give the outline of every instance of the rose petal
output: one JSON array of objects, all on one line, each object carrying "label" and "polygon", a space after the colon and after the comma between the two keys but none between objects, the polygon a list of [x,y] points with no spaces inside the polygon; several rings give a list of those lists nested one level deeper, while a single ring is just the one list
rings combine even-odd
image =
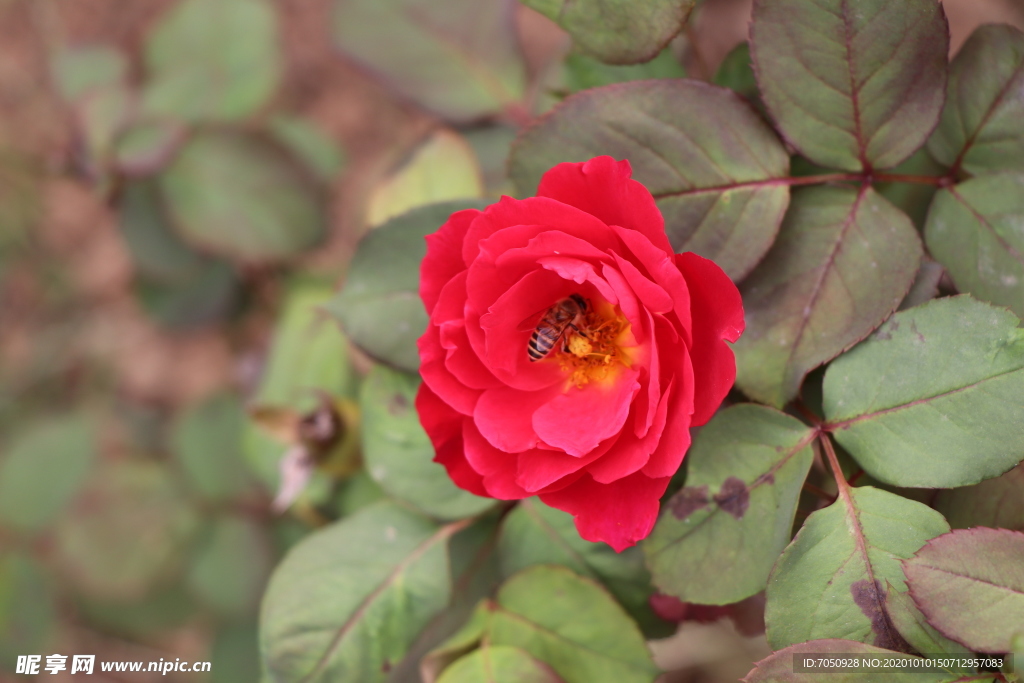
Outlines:
[{"label": "rose petal", "polygon": [[417,341],[420,358],[420,374],[426,384],[446,403],[465,415],[471,415],[481,394],[480,390],[469,388],[455,377],[445,364],[448,353],[441,345],[439,328],[431,323],[424,334]]},{"label": "rose petal", "polygon": [[415,405],[421,421],[435,448],[435,456],[434,461],[444,466],[453,482],[459,487],[481,496],[487,496],[482,477],[471,468],[464,455],[462,435],[462,417],[446,404],[424,383],[419,387],[415,401]]},{"label": "rose petal", "polygon": [[562,392],[559,387],[552,387],[539,391],[531,392],[521,391],[507,387],[502,387],[485,391],[478,402],[473,416],[478,429],[492,446],[508,453],[516,453],[535,448],[540,440],[532,425],[532,417],[535,411]]},{"label": "rose petal", "polygon": [[663,218],[650,192],[640,183],[631,179],[631,167],[628,161],[615,161],[611,156],[600,156],[583,163],[563,163],[557,165],[542,176],[537,193],[538,197],[550,197],[578,208],[598,218],[609,225],[617,225],[634,230],[644,235],[656,246],[667,252],[673,251],[666,236]]},{"label": "rose petal", "polygon": [[655,407],[656,411],[649,430],[640,437],[625,431],[620,434],[616,447],[605,456],[587,468],[587,472],[599,483],[608,483],[639,471],[649,463],[652,453],[656,450],[664,432],[674,384],[674,379]]},{"label": "rose petal", "polygon": [[645,475],[656,478],[675,475],[680,466],[692,441],[689,429],[692,425],[694,372],[687,356],[680,372],[679,381],[669,403],[664,430],[653,453],[642,471]]},{"label": "rose petal", "polygon": [[453,213],[438,231],[426,237],[427,251],[421,266],[420,294],[428,313],[432,312],[442,289],[454,276],[466,268],[466,263],[462,258],[462,246],[470,225],[482,212],[476,209],[467,209]]},{"label": "rose petal", "polygon": [[517,460],[514,455],[495,449],[480,433],[471,420],[464,420],[462,433],[466,460],[473,469],[482,475],[484,487],[488,496],[504,500],[515,500],[533,495],[516,483]]},{"label": "rose petal", "polygon": [[575,457],[556,450],[534,449],[517,455],[517,483],[526,490],[535,493],[543,490],[547,492],[563,488],[582,476],[582,470],[592,463],[601,461],[611,449],[616,448],[617,436],[607,440],[583,457]]},{"label": "rose petal", "polygon": [[736,371],[734,354],[725,341],[735,342],[742,333],[745,324],[741,297],[736,287],[724,272],[713,262],[692,253],[684,253],[676,257],[677,264],[689,284],[693,319],[693,338],[690,350],[694,372],[694,412],[692,426],[701,426],[711,418],[734,383]]},{"label": "rose petal", "polygon": [[660,498],[667,488],[670,477],[653,479],[637,473],[609,484],[600,484],[587,475],[558,492],[540,494],[540,498],[545,504],[572,514],[581,537],[592,542],[606,542],[618,553],[648,536],[657,518]]},{"label": "rose petal", "polygon": [[566,393],[557,396],[534,412],[533,425],[537,434],[545,443],[563,450],[570,455],[581,456],[590,452],[601,442],[611,437],[620,431],[629,413],[631,403],[640,388],[637,378],[640,371],[620,366],[607,380],[591,382],[581,387],[570,387]]}]

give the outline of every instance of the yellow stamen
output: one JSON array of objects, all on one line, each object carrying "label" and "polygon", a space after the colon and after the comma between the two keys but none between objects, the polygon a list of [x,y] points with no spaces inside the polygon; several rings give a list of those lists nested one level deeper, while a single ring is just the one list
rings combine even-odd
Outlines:
[{"label": "yellow stamen", "polygon": [[578,322],[578,329],[566,330],[565,348],[559,348],[557,354],[562,370],[567,372],[570,383],[578,388],[593,381],[601,381],[607,379],[617,364],[629,365],[629,357],[619,346],[620,337],[630,326],[619,311],[606,304],[599,312],[590,305],[584,320]]}]

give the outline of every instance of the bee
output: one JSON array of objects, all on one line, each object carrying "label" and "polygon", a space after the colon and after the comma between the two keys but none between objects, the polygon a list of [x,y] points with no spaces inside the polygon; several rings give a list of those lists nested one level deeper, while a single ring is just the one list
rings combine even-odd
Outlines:
[{"label": "bee", "polygon": [[555,347],[559,340],[564,340],[566,330],[570,328],[581,334],[578,325],[582,323],[588,307],[586,300],[578,294],[573,294],[567,298],[561,300],[548,309],[534,330],[529,341],[527,351],[530,362],[534,362],[545,358]]}]

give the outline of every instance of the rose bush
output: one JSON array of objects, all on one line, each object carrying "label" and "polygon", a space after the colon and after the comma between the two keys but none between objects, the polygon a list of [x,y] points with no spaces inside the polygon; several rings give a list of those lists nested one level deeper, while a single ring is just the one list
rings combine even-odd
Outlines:
[{"label": "rose bush", "polygon": [[[457,485],[478,495],[509,500],[538,495],[544,503],[573,514],[581,537],[623,550],[648,535],[657,517],[659,501],[690,445],[689,429],[709,420],[734,382],[735,361],[727,342],[736,341],[744,327],[742,303],[735,285],[716,264],[693,253],[675,255],[666,236],[661,215],[646,187],[631,179],[630,163],[602,156],[583,163],[562,163],[544,174],[536,197],[519,200],[505,197],[485,210],[458,211],[428,240],[419,289],[431,322],[419,342],[423,381],[416,400],[420,418],[436,449],[436,457]],[[531,362],[526,349],[534,330],[551,306],[575,293],[587,303],[587,312],[540,362]]]}]

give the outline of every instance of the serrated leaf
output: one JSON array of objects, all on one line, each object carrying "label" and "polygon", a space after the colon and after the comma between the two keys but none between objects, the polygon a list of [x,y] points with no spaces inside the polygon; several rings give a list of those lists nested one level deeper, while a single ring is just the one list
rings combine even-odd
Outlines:
[{"label": "serrated leaf", "polygon": [[806,374],[865,337],[895,310],[914,280],[922,255],[920,240],[908,217],[868,187],[829,186],[797,190],[779,236],[768,255],[741,287],[747,322],[746,332],[734,346],[737,362],[737,386],[754,399],[781,407],[796,395]]},{"label": "serrated leaf", "polygon": [[484,208],[485,201],[459,201],[425,206],[393,219],[368,233],[357,246],[344,286],[328,306],[328,310],[339,319],[349,338],[365,352],[375,359],[402,370],[416,372],[420,366],[416,340],[426,328],[428,320],[419,295],[419,268],[426,251],[425,236],[438,230],[453,212],[468,208]]},{"label": "serrated leaf", "polygon": [[0,555],[0,665],[10,671],[14,671],[18,655],[43,651],[57,622],[57,611],[51,584],[42,568],[29,556],[16,551]]},{"label": "serrated leaf", "polygon": [[[908,593],[895,590],[889,584],[885,600],[885,606],[894,627],[912,648],[917,652],[925,654],[948,654],[970,656],[970,651],[963,646],[947,638],[937,631],[929,624]],[[974,673],[974,669],[957,666],[947,666],[957,661],[954,657],[943,666],[951,673],[967,674]]]},{"label": "serrated leaf", "polygon": [[951,65],[945,106],[938,126],[927,143],[929,152],[946,165],[975,174],[1004,170],[1023,170],[1024,146],[1024,102],[1020,96],[1024,89],[1024,33],[1011,25],[990,25],[979,26],[963,45]]},{"label": "serrated leaf", "polygon": [[615,598],[629,613],[648,637],[666,637],[674,630],[674,626],[656,616],[650,607],[648,601],[653,592],[649,572],[644,566],[642,553],[635,547],[616,554],[607,544],[589,542],[580,537],[571,515],[542,504],[532,498],[521,501],[504,520],[498,546],[503,574],[508,577],[527,567],[540,564],[558,564],[566,566],[578,574],[601,582]]},{"label": "serrated leaf", "polygon": [[935,508],[943,514],[954,529],[968,528],[978,526],[1003,528],[1024,531],[1024,463],[1001,475],[972,486],[939,491],[934,502]]},{"label": "serrated leaf", "polygon": [[145,46],[145,59],[149,80],[144,96],[144,108],[151,113],[167,115],[189,121],[233,121],[252,114],[266,103],[276,90],[283,74],[276,13],[272,5],[264,0],[186,0],[172,7],[155,27]]},{"label": "serrated leaf", "polygon": [[[916,672],[913,660],[921,659],[911,655],[880,648],[849,640],[837,639],[820,639],[793,645],[777,651],[768,657],[756,663],[755,669],[742,679],[745,683],[878,683],[880,676],[896,678],[902,683],[954,683],[961,678],[958,674]],[[819,671],[795,672],[795,657],[811,660],[840,658],[844,655],[865,656],[874,659],[897,658],[908,662],[907,668],[896,673],[883,673],[879,671],[853,672],[840,672],[826,668]]]},{"label": "serrated leaf", "polygon": [[427,4],[416,0],[338,0],[335,4],[333,31],[335,45],[344,53],[380,76],[395,91],[447,119],[457,122],[472,121],[517,105],[525,93],[526,75],[513,24],[514,1],[509,0],[481,3],[474,0],[435,0]]},{"label": "serrated leaf", "polygon": [[975,652],[1004,653],[1012,650],[1011,639],[1020,631],[1024,618],[1024,532],[979,527],[974,529],[957,530],[934,539],[921,548],[914,557],[903,563],[910,594],[928,622],[944,635],[962,643]]},{"label": "serrated leaf", "polygon": [[107,462],[93,471],[93,476],[72,507],[56,528],[56,555],[69,584],[90,598],[112,600],[139,599],[158,582],[170,580],[180,567],[183,551],[196,527],[196,513],[172,479],[169,471],[155,462],[120,461],[116,463]]},{"label": "serrated leaf", "polygon": [[237,516],[223,515],[214,519],[196,549],[186,576],[187,585],[198,598],[220,616],[231,620],[254,615],[273,563],[269,542],[260,526],[248,519]]},{"label": "serrated leaf", "polygon": [[764,589],[773,564],[789,542],[800,491],[814,455],[810,445],[816,433],[796,419],[766,407],[749,404],[731,407],[719,413],[699,432],[687,456],[687,485],[670,499],[651,536],[641,543],[656,586],[663,592],[690,603],[721,605],[738,602]]},{"label": "serrated leaf", "polygon": [[286,407],[303,414],[319,405],[317,392],[324,392],[335,397],[356,398],[357,380],[351,364],[347,342],[334,320],[325,308],[333,295],[333,290],[329,285],[310,282],[295,282],[290,288],[274,328],[274,334],[259,386],[253,400],[253,404]]},{"label": "serrated leaf", "polygon": [[540,12],[557,23],[571,35],[577,49],[603,62],[610,64],[634,64],[651,60],[682,28],[697,0],[644,0],[641,4],[631,0],[522,0],[524,4]]},{"label": "serrated leaf", "polygon": [[859,641],[881,647],[906,651],[906,644],[893,625],[885,605],[886,581],[897,591],[905,591],[901,560],[911,557],[926,541],[948,531],[948,525],[939,513],[920,503],[870,486],[841,490],[839,498],[829,507],[813,512],[782,555],[772,571],[767,587],[766,622],[768,642],[774,650],[812,639],[839,638]]},{"label": "serrated leaf", "polygon": [[762,258],[773,241],[789,201],[789,186],[779,181],[789,175],[789,158],[776,135],[750,106],[732,91],[685,79],[629,82],[573,94],[522,134],[514,146],[508,167],[520,196],[534,195],[543,173],[559,162],[581,162],[603,154],[631,161],[633,177],[649,189],[664,217],[668,236],[676,251],[692,251],[716,261],[733,279],[741,279]]},{"label": "serrated leaf", "polygon": [[506,646],[484,646],[458,660],[445,670],[437,683],[564,683],[548,666],[532,657],[522,649]]},{"label": "serrated leaf", "polygon": [[969,485],[1002,474],[1024,458],[1024,444],[1020,437],[1024,414],[1024,335],[1018,327],[1020,321],[1009,312],[964,296],[936,300],[896,314],[870,338],[833,362],[826,372],[823,391],[825,415],[837,441],[876,479],[896,486],[937,488]]},{"label": "serrated leaf", "polygon": [[375,226],[418,207],[435,203],[482,197],[484,190],[482,172],[473,150],[464,138],[453,131],[443,129],[436,132],[419,147],[408,161],[397,172],[375,188],[370,198],[367,213],[367,223]]},{"label": "serrated leaf", "polygon": [[88,415],[78,414],[52,418],[32,425],[15,436],[6,446],[6,454],[0,462],[0,524],[18,532],[33,533],[41,531],[57,517],[84,484],[96,457],[97,426]]},{"label": "serrated leaf", "polygon": [[452,588],[447,547],[449,538],[461,528],[462,522],[441,527],[393,503],[381,502],[310,535],[294,547],[274,571],[264,597],[260,620],[261,651],[266,675],[272,682],[358,681],[368,683],[386,680],[389,665],[401,659],[422,629],[448,603]]},{"label": "serrated leaf", "polygon": [[420,381],[418,377],[376,365],[364,381],[360,397],[362,413],[363,456],[368,473],[386,492],[398,499],[408,502],[427,514],[442,519],[451,520],[474,516],[494,505],[494,500],[476,496],[455,486],[443,466],[433,461],[435,450],[420,423],[414,403]]},{"label": "serrated leaf", "polygon": [[906,0],[896,3],[885,0],[826,0],[809,4],[803,0],[760,0],[755,3],[751,27],[751,51],[763,99],[783,135],[808,159],[825,166],[852,171],[893,167],[922,146],[938,120],[945,95],[949,29],[940,4],[929,0]]},{"label": "serrated leaf", "polygon": [[933,257],[945,266],[959,291],[985,301],[1009,308],[1019,316],[1024,316],[1024,194],[1020,191],[1024,184],[1024,173],[1006,173],[980,177],[939,191],[930,208],[925,230],[926,244]]},{"label": "serrated leaf", "polygon": [[488,612],[485,638],[493,645],[508,645],[521,648],[548,665],[567,683],[651,683],[658,673],[641,634],[620,606],[595,582],[578,576],[563,566],[534,566],[520,572],[508,580],[499,590],[494,602],[484,607]]},{"label": "serrated leaf", "polygon": [[621,82],[650,79],[674,79],[686,77],[686,70],[674,54],[672,49],[668,46],[649,61],[640,64],[622,65],[607,64],[597,59],[578,52],[572,52],[566,58],[564,64],[566,86],[571,93]]},{"label": "serrated leaf", "polygon": [[180,150],[173,163],[160,178],[160,183],[173,224],[186,241],[207,250],[244,261],[273,261],[296,255],[319,242],[326,230],[327,219],[324,198],[319,187],[311,182],[290,157],[277,147],[259,138],[238,133],[212,131],[197,134]]},{"label": "serrated leaf", "polygon": [[190,483],[202,496],[212,500],[227,500],[245,491],[251,484],[241,454],[241,439],[245,416],[241,405],[236,397],[222,393],[192,404],[176,417],[171,436],[174,454]]}]

